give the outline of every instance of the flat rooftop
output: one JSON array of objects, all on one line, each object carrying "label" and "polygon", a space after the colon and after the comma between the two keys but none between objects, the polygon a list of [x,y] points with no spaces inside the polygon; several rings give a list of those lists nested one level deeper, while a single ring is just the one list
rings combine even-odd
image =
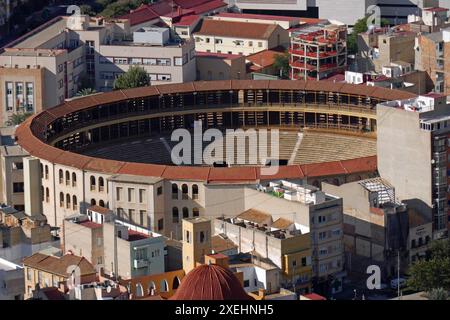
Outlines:
[{"label": "flat rooftop", "polygon": [[0,270],[6,271],[10,271],[20,269],[24,269],[21,266],[11,262],[5,259],[1,258],[0,259]]}]

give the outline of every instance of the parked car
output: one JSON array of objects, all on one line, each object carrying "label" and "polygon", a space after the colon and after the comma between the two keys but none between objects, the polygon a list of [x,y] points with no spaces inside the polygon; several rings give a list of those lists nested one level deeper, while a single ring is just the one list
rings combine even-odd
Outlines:
[{"label": "parked car", "polygon": [[396,278],[392,279],[390,283],[391,289],[398,289],[398,285],[401,288],[406,286],[406,279],[399,277],[401,278]]}]

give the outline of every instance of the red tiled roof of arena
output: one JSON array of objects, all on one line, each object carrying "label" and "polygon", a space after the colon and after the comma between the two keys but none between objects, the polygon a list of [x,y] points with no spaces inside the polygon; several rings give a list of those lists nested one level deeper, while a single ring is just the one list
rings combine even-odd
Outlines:
[{"label": "red tiled roof of arena", "polygon": [[205,81],[144,87],[126,90],[121,90],[80,98],[46,110],[29,118],[18,127],[15,134],[17,140],[21,147],[34,156],[51,162],[69,166],[88,171],[116,174],[127,174],[187,180],[200,180],[212,183],[237,183],[245,181],[254,182],[259,180],[330,176],[343,174],[370,172],[376,170],[376,156],[316,164],[280,166],[274,175],[260,167],[233,167],[229,168],[176,166],[118,161],[92,157],[62,150],[49,144],[44,141],[43,133],[47,126],[57,119],[71,113],[87,109],[99,105],[136,98],[165,94],[225,90],[253,89],[258,90],[305,90],[318,92],[325,91],[343,94],[350,94],[366,96],[385,100],[404,99],[416,96],[410,93],[382,88],[327,82],[279,80],[275,81],[263,80],[223,80],[221,81]]}]

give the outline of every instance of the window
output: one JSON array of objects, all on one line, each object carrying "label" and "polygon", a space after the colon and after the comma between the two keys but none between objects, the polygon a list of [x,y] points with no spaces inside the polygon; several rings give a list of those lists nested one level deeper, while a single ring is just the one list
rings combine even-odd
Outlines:
[{"label": "window", "polygon": [[99,180],[99,192],[103,192],[104,190],[104,181],[103,177],[100,177]]},{"label": "window", "polygon": [[49,197],[49,188],[47,187],[45,191],[45,200],[48,204],[49,200],[50,202]]},{"label": "window", "polygon": [[73,202],[72,200],[73,204],[73,210],[77,210],[78,209],[78,205],[77,198],[74,194],[73,196]]},{"label": "window", "polygon": [[64,195],[61,191],[60,193],[60,198],[59,196],[60,200],[59,198],[60,202],[60,207],[64,207]]},{"label": "window", "polygon": [[59,172],[59,183],[62,184],[63,182],[63,170],[60,169]]},{"label": "window", "polygon": [[252,47],[253,45],[253,41],[249,41],[248,44],[249,47]]},{"label": "window", "polygon": [[99,200],[99,206],[106,208],[104,207],[106,207],[104,201],[105,200]]},{"label": "window", "polygon": [[91,191],[95,191],[96,187],[96,180],[94,176],[90,176],[90,189]]},{"label": "window", "polygon": [[215,44],[222,44],[223,42],[223,40],[219,38],[216,38],[215,40]]},{"label": "window", "polygon": [[243,46],[244,45],[244,41],[242,40],[236,40],[235,42],[236,46]]},{"label": "window", "polygon": [[205,38],[205,42],[208,43],[210,43],[210,38]]},{"label": "window", "polygon": [[77,177],[75,172],[73,172],[72,175],[72,187],[76,187],[77,185]]},{"label": "window", "polygon": [[49,177],[49,172],[48,165],[45,165],[45,179],[48,179]]},{"label": "window", "polygon": [[189,218],[189,211],[187,207],[184,207],[182,210],[184,220],[185,218]]},{"label": "window", "polygon": [[172,210],[172,219],[173,223],[178,223],[179,221],[179,211],[177,207],[173,207]]},{"label": "window", "polygon": [[147,190],[143,189],[139,189],[139,203],[144,203],[146,199],[145,195],[145,191]]},{"label": "window", "polygon": [[32,270],[29,268],[27,268],[27,280],[30,281],[32,280]]},{"label": "window", "polygon": [[120,187],[116,187],[116,199],[117,201],[121,201],[122,194],[122,190],[124,190]]},{"label": "window", "polygon": [[164,219],[159,219],[158,222],[158,231],[160,231],[164,229]]},{"label": "window", "polygon": [[258,47],[261,47],[259,48],[263,47],[263,43],[262,42],[258,42]]},{"label": "window", "polygon": [[182,199],[184,200],[188,199],[188,186],[187,184],[183,184],[182,187]]},{"label": "window", "polygon": [[66,194],[66,209],[70,209],[71,207],[71,198],[69,194]]},{"label": "window", "polygon": [[134,195],[135,191],[134,193],[134,188],[128,188],[128,202],[133,202],[135,201],[134,197],[135,199]]},{"label": "window", "polygon": [[34,107],[34,83],[30,82],[27,82],[26,85],[26,105],[27,111],[33,111]]},{"label": "window", "polygon": [[157,189],[157,195],[159,195],[157,196],[162,195],[163,191],[162,185],[161,187],[160,185]]},{"label": "window", "polygon": [[125,65],[129,64],[129,60],[128,58],[124,58],[117,57],[113,58],[113,63],[116,64],[120,64]]},{"label": "window", "polygon": [[301,262],[302,267],[308,266],[307,265],[307,258],[306,257],[302,257]]},{"label": "window", "polygon": [[144,222],[146,215],[146,210],[140,210],[139,213],[139,224],[142,226],[144,226]]},{"label": "window", "polygon": [[60,89],[64,87],[64,83],[63,79],[60,79],[58,82],[58,88]]},{"label": "window", "polygon": [[15,182],[17,183],[13,183],[13,192],[16,193],[23,193],[24,191],[24,183],[22,182]]},{"label": "window", "polygon": [[183,65],[183,61],[182,57],[174,57],[174,65],[177,66],[181,66]]},{"label": "window", "polygon": [[195,183],[192,187],[192,199],[198,199],[198,185],[196,184]]},{"label": "window", "polygon": [[327,233],[325,232],[319,232],[319,240],[322,240],[327,238]]},{"label": "window", "polygon": [[178,185],[174,183],[172,185],[172,199],[177,200],[178,198]]},{"label": "window", "polygon": [[142,64],[142,58],[131,58],[131,64],[135,65],[138,64]]},{"label": "window", "polygon": [[206,239],[206,236],[204,231],[200,231],[199,234],[199,241],[200,243],[204,243]]},{"label": "window", "polygon": [[199,217],[199,209],[197,208],[193,208],[192,212],[193,210],[193,217]]},{"label": "window", "polygon": [[129,209],[128,212],[129,219],[131,222],[135,222],[135,210],[133,209]]},{"label": "window", "polygon": [[185,234],[186,236],[186,242],[189,243],[191,242],[190,237],[190,233],[187,229]]},{"label": "window", "polygon": [[13,165],[13,169],[16,170],[23,170],[23,163],[21,162],[14,162]]},{"label": "window", "polygon": [[147,248],[143,248],[136,250],[136,259],[139,260],[147,260]]},{"label": "window", "polygon": [[13,110],[13,100],[14,102],[13,95],[13,82],[7,82],[5,83],[6,89],[6,110],[9,111]]},{"label": "window", "polygon": [[65,183],[66,185],[70,185],[70,173],[71,172],[67,171],[65,173]]},{"label": "window", "polygon": [[327,222],[326,221],[326,216],[319,216],[318,218],[318,222],[321,223]]},{"label": "window", "polygon": [[63,64],[59,64],[57,69],[58,71],[58,73],[60,73],[64,71],[64,65]]},{"label": "window", "polygon": [[101,265],[103,262],[103,258],[104,257],[100,256],[98,257],[97,258],[97,265]]},{"label": "window", "polygon": [[244,280],[243,285],[246,289],[248,286],[249,288],[250,284],[249,280]]}]

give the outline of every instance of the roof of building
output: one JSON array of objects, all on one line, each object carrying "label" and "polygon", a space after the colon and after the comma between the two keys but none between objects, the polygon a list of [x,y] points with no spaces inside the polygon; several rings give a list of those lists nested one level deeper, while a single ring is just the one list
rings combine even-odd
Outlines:
[{"label": "roof of building", "polygon": [[176,292],[170,299],[173,300],[253,300],[244,290],[242,284],[230,270],[218,265],[213,264],[209,265],[201,265],[193,269],[185,276]]},{"label": "roof of building", "polygon": [[39,294],[45,296],[47,300],[65,300],[65,296],[63,292],[61,292],[58,288],[54,287],[47,287],[39,290]]},{"label": "roof of building", "polygon": [[315,293],[312,293],[303,295],[305,297],[310,300],[326,300],[326,298],[322,296]]},{"label": "roof of building", "polygon": [[271,227],[273,228],[282,229],[286,229],[290,227],[294,222],[287,219],[281,218],[278,219],[272,223]]},{"label": "roof of building", "polygon": [[425,225],[425,224],[432,223],[432,220],[430,216],[428,216],[422,212],[418,211],[413,208],[409,207],[408,210],[409,228],[413,228]]},{"label": "roof of building", "polygon": [[208,19],[204,19],[201,24],[200,29],[194,34],[199,35],[209,35],[227,37],[243,39],[259,39],[264,40],[269,38],[278,26],[273,24],[251,23],[245,22],[225,21],[221,21]]},{"label": "roof of building", "polygon": [[112,174],[131,174],[152,177],[160,177],[165,179],[203,181],[210,183],[229,183],[254,182],[259,180],[288,179],[293,178],[300,179],[307,175],[311,177],[331,176],[375,171],[377,167],[376,156],[314,164],[280,166],[277,174],[265,175],[260,167],[233,167],[227,168],[175,166],[144,163],[116,161],[87,156],[60,149],[47,143],[44,136],[45,128],[55,120],[69,114],[78,112],[95,106],[133,99],[141,97],[156,96],[174,93],[203,92],[218,90],[238,90],[242,89],[265,90],[302,90],[314,92],[323,91],[328,91],[345,95],[353,95],[366,96],[376,100],[384,101],[410,99],[417,96],[408,92],[377,87],[335,83],[327,81],[256,80],[224,80],[222,81],[203,81],[161,85],[114,91],[93,96],[88,96],[72,101],[68,101],[58,106],[48,109],[30,117],[19,126],[16,131],[16,137],[20,145],[33,156],[50,162],[96,172],[100,172]]},{"label": "roof of building", "polygon": [[272,217],[271,215],[255,209],[249,209],[235,217],[237,218],[255,223],[260,224],[267,221],[271,219]]},{"label": "roof of building", "polygon": [[27,266],[53,274],[55,274],[66,278],[70,276],[68,272],[69,267],[74,266],[78,266],[80,269],[80,275],[88,275],[95,274],[96,270],[90,262],[83,257],[78,256],[71,254],[67,254],[61,257],[50,256],[39,253],[36,253],[31,256],[25,258],[23,261],[24,266]]},{"label": "roof of building", "polygon": [[95,229],[100,228],[103,226],[100,224],[96,223],[89,220],[84,220],[86,221],[82,221],[78,223],[80,225],[90,229]]},{"label": "roof of building", "polygon": [[283,21],[298,21],[304,18],[296,17],[283,16],[275,15],[253,14],[241,13],[235,13],[223,12],[218,14],[217,13],[216,17],[236,18],[247,19],[264,20]]},{"label": "roof of building", "polygon": [[87,210],[88,210],[100,213],[105,215],[111,212],[111,210],[107,208],[96,205],[92,205],[87,208]]},{"label": "roof of building", "polygon": [[221,0],[174,0],[173,3],[168,0],[162,0],[164,1],[159,1],[152,4],[144,4],[139,7],[120,17],[123,19],[129,19],[131,26],[144,23],[153,20],[158,19],[162,16],[178,17],[182,15],[191,14],[196,15],[205,13],[228,6]]},{"label": "roof of building", "polygon": [[283,54],[284,50],[286,49],[280,46],[272,49],[264,50],[246,57],[246,60],[252,63],[255,67],[253,71],[255,71],[263,69],[273,65],[275,61],[275,57],[278,55]]},{"label": "roof of building", "polygon": [[425,11],[436,12],[445,12],[449,10],[449,9],[441,7],[430,7],[422,9]]},{"label": "roof of building", "polygon": [[149,235],[133,230],[129,229],[128,232],[128,241],[132,242],[135,241],[146,239],[150,237]]},{"label": "roof of building", "polygon": [[172,24],[175,26],[190,26],[195,23],[200,19],[200,16],[198,15],[189,15],[185,16],[182,16],[178,22]]},{"label": "roof of building", "polygon": [[211,237],[211,249],[215,252],[220,253],[228,250],[233,249],[238,247],[234,242],[227,237],[225,238],[220,235],[216,235]]}]

